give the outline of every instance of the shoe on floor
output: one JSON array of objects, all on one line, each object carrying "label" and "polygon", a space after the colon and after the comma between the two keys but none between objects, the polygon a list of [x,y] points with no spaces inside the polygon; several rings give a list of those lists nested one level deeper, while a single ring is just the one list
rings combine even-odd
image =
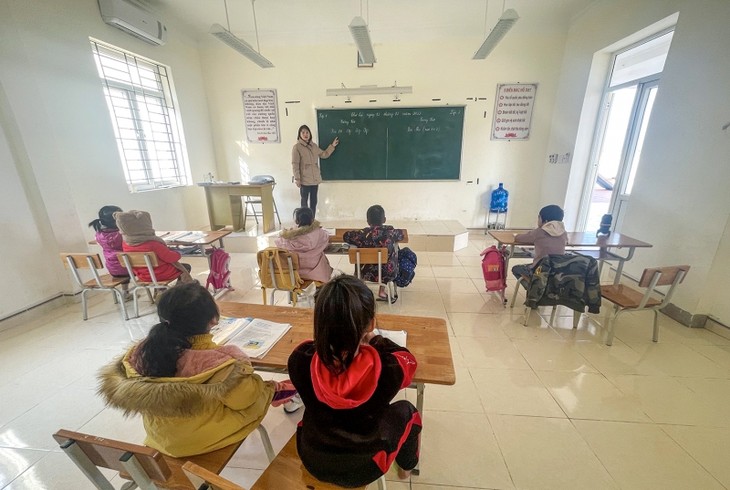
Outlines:
[{"label": "shoe on floor", "polygon": [[304,406],[300,396],[296,394],[294,397],[283,405],[285,413],[293,413],[297,411]]}]

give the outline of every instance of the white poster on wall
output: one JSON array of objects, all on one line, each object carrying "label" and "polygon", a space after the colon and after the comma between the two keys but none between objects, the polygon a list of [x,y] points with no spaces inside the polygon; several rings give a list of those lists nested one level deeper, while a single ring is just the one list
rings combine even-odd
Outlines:
[{"label": "white poster on wall", "polygon": [[243,89],[242,94],[247,141],[251,143],[280,143],[280,138],[278,112],[277,93],[276,89]]},{"label": "white poster on wall", "polygon": [[532,115],[536,92],[537,84],[498,84],[494,108],[493,126],[491,140],[525,140],[529,139]]}]

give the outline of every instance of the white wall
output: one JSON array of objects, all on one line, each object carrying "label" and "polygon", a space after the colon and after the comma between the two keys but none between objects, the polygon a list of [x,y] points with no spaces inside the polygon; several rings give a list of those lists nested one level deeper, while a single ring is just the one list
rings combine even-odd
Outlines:
[{"label": "white wall", "polygon": [[[725,49],[730,43],[730,2],[722,0],[682,1],[644,0],[640,2],[627,1],[597,2],[571,27],[566,52],[557,104],[563,112],[564,120],[554,124],[548,148],[549,152],[574,145],[579,132],[580,102],[589,83],[589,72],[594,55],[608,46],[678,11],[679,20],[661,79],[630,202],[621,231],[655,245],[652,249],[638,251],[635,258],[627,264],[625,271],[637,276],[644,267],[690,263],[692,269],[675,297],[677,305],[693,313],[715,312],[723,322],[730,323],[727,308],[720,308],[719,303],[730,289],[721,276],[710,274],[711,268],[728,264],[728,247],[720,245],[727,224],[730,201],[727,185],[730,180],[730,136],[719,128],[730,120],[730,60]],[[566,179],[569,169],[545,165],[543,199],[547,201],[574,200],[582,189],[582,179]],[[587,164],[587,152],[573,160],[573,172],[580,174]],[[714,303],[700,302],[714,296]]]},{"label": "white wall", "polygon": [[87,226],[102,205],[115,204],[127,209],[144,209],[151,212],[156,227],[166,229],[198,228],[208,224],[203,190],[195,186],[133,194],[127,190],[100,81],[96,72],[88,38],[94,37],[172,67],[173,79],[182,116],[193,178],[197,182],[205,172],[215,171],[212,138],[196,42],[172,25],[168,44],[162,47],[149,45],[103,23],[95,0],[4,0],[0,5],[0,93],[5,101],[0,112],[3,199],[14,203],[0,211],[0,219],[17,221],[16,231],[21,237],[1,241],[2,255],[17,264],[19,277],[36,276],[43,280],[4,281],[0,291],[0,318],[71,289],[71,282],[57,257],[58,251],[85,251],[93,232]]},{"label": "white wall", "polygon": [[[275,195],[280,212],[288,216],[299,203],[298,190],[291,182],[291,149],[296,141],[296,130],[302,124],[307,124],[316,132],[315,108],[400,107],[439,105],[466,105],[461,175],[460,182],[326,182],[319,188],[318,219],[364,218],[367,207],[375,203],[384,205],[389,218],[428,219],[454,219],[469,227],[484,226],[485,210],[482,206],[483,196],[501,181],[510,192],[511,209],[507,222],[528,227],[533,224],[540,199],[540,182],[567,26],[556,19],[556,23],[546,22],[543,30],[520,30],[519,23],[485,61],[471,60],[471,55],[482,40],[473,38],[413,44],[376,45],[377,62],[374,68],[356,68],[353,45],[310,45],[266,46],[263,53],[274,62],[276,68],[262,69],[209,35],[201,41],[201,56],[210,105],[220,177],[225,180],[245,180],[248,175],[272,174],[278,182]],[[530,141],[489,141],[496,85],[507,82],[539,83]],[[280,123],[283,140],[281,144],[246,144],[241,95],[243,88],[272,88],[278,91]],[[348,105],[342,97],[327,97],[324,92],[343,83],[349,87],[371,84],[390,86],[395,80],[400,85],[413,85],[413,94],[401,95],[402,102],[392,102],[392,96],[358,96]],[[486,101],[467,101],[467,97],[486,97]],[[284,104],[288,100],[300,100],[299,104]],[[379,99],[377,103],[368,103],[371,98]]]}]

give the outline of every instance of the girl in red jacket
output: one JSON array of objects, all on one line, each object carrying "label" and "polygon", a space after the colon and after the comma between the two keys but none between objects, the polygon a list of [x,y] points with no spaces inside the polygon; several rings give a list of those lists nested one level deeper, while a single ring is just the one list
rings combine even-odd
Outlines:
[{"label": "girl in red jacket", "polygon": [[314,340],[304,342],[295,349],[288,361],[289,375],[305,406],[303,418],[297,429],[297,449],[304,466],[318,479],[347,487],[365,486],[387,472],[392,463],[397,462],[399,478],[407,478],[418,462],[419,436],[421,429],[421,418],[415,407],[405,400],[390,403],[400,390],[410,385],[417,366],[415,357],[405,348],[375,333],[375,303],[373,294],[361,280],[349,275],[341,275],[327,282],[318,293],[314,310]]},{"label": "girl in red jacket", "polygon": [[[131,211],[127,212],[118,212],[114,214],[117,225],[122,234],[123,242],[123,252],[153,252],[157,255],[158,266],[153,269],[157,280],[162,281],[178,278],[184,270],[191,271],[191,265],[178,263],[182,255],[167,246],[163,239],[157,236],[152,225],[150,214],[145,211]],[[151,278],[147,267],[134,267],[134,273],[142,281],[150,282]]]}]

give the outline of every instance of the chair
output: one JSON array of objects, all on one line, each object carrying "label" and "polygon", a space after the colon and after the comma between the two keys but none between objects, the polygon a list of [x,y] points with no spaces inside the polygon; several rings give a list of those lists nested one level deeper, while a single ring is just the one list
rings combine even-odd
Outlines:
[{"label": "chair", "polygon": [[269,247],[258,252],[257,257],[259,268],[259,276],[263,297],[263,304],[267,305],[266,288],[271,289],[269,303],[274,304],[274,295],[276,291],[286,291],[289,296],[289,302],[295,307],[299,298],[305,298],[311,306],[311,300],[315,287],[321,283],[309,280],[303,280],[298,273],[299,265],[298,254],[282,248]]},{"label": "chair", "polygon": [[552,306],[550,325],[554,322],[557,306],[562,305],[573,309],[573,328],[577,328],[581,315],[587,307],[590,313],[599,313],[601,300],[600,289],[600,279],[597,262],[595,258],[573,253],[562,255],[549,255],[543,258],[537,263],[531,276],[523,276],[519,278],[514,290],[510,308],[514,307],[520,284],[526,289],[525,311],[523,325],[527,326],[532,310],[540,306]]},{"label": "chair", "polygon": [[[368,264],[377,265],[379,282],[371,282],[374,284],[378,284],[378,286],[384,286],[387,292],[388,303],[392,304],[391,298],[393,294],[398,294],[395,285],[392,281],[386,283],[382,281],[382,269],[388,258],[388,250],[385,246],[378,248],[350,248],[348,252],[350,264],[356,265],[356,276],[361,279],[361,265],[366,265]],[[393,292],[390,291],[392,286]]]},{"label": "chair", "polygon": [[[296,450],[296,433],[290,439],[273,461],[266,469],[252,487],[251,490],[307,489],[326,490],[333,490],[343,488],[337,485],[321,482],[309,473],[302,463]],[[377,489],[386,490],[385,476],[381,476],[377,481]],[[363,489],[367,487],[356,487]]]},{"label": "chair", "polygon": [[[113,295],[115,303],[119,302],[124,320],[129,320],[125,305],[124,296],[117,287],[128,283],[130,278],[118,278],[107,274],[103,275],[99,274],[98,270],[105,268],[98,254],[86,253],[61,253],[60,256],[66,268],[71,270],[76,283],[81,289],[81,296],[83,312],[83,320],[88,320],[88,315],[86,294],[92,290],[107,291],[111,291]],[[79,269],[89,269],[93,277],[91,280],[83,281]]]},{"label": "chair", "polygon": [[[628,311],[637,311],[650,310],[654,312],[653,333],[652,340],[658,343],[658,311],[668,305],[678,284],[682,282],[691,266],[686,265],[676,266],[649,268],[644,270],[637,286],[645,288],[644,293],[623,284],[601,285],[601,294],[603,298],[613,303],[613,315],[606,311],[606,322],[607,336],[606,345],[612,345],[616,320],[619,314]],[[657,292],[656,287],[669,286],[661,301],[654,296]]]},{"label": "chair", "polygon": [[[154,303],[154,299],[158,291],[163,291],[169,288],[171,283],[177,280],[177,278],[164,280],[158,280],[153,269],[158,266],[158,260],[155,252],[122,252],[117,254],[120,263],[124,265],[129,273],[131,286],[130,291],[132,295],[134,304],[135,316],[139,318],[139,309],[137,291],[144,290],[147,294],[151,302]],[[151,281],[142,281],[134,272],[134,267],[146,267],[150,275]]]},{"label": "chair", "polygon": [[[243,196],[243,205],[244,209],[243,218],[242,229],[245,230],[247,217],[249,214],[249,207],[251,210],[251,214],[254,218],[258,226],[259,222],[259,217],[263,217],[263,209],[262,198],[259,196],[247,196]],[[276,184],[274,183],[272,187],[272,200],[276,218],[280,227],[282,225],[277,206],[273,194],[273,190]],[[252,180],[253,183],[256,178],[255,176]],[[256,209],[255,205],[259,206],[258,210]]]},{"label": "chair", "polygon": [[[133,480],[123,485],[122,490],[130,490],[138,487],[143,490],[151,490],[159,488],[166,488],[180,490],[198,490],[200,486],[194,486],[187,477],[182,467],[188,461],[214,474],[219,474],[240,446],[242,441],[208,453],[180,458],[176,458],[165,455],[150,447],[119,441],[61,429],[53,435],[60,447],[99,490],[115,490],[112,485],[98,468],[107,468],[118,472],[122,478]],[[260,424],[258,427],[269,461],[273,461],[275,456],[266,429]]]},{"label": "chair", "polygon": [[206,488],[209,490],[245,490],[245,488],[238,485],[192,462],[188,461],[182,466],[182,470],[196,489]]}]

